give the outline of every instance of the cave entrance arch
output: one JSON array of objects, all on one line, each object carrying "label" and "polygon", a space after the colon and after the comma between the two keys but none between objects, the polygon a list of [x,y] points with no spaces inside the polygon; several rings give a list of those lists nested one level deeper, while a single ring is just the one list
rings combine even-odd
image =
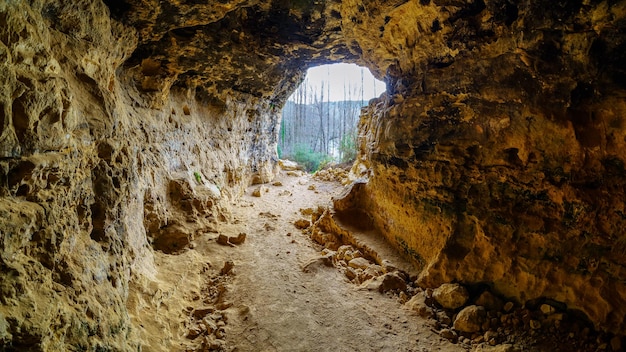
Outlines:
[{"label": "cave entrance arch", "polygon": [[308,69],[304,80],[288,99],[283,108],[278,149],[280,157],[292,159],[304,165],[308,171],[315,171],[321,164],[329,161],[342,162],[352,162],[356,155],[356,144],[357,126],[361,108],[371,99],[379,96],[386,91],[385,83],[375,78],[368,69],[354,64],[339,63],[315,66]]}]

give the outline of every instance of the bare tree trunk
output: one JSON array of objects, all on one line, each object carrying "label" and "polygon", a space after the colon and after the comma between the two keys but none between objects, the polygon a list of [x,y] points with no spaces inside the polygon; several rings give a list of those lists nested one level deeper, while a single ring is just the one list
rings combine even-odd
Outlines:
[{"label": "bare tree trunk", "polygon": [[[316,93],[315,98],[315,104],[317,112],[319,119],[319,135],[320,145],[319,152],[326,152],[326,135],[324,127],[324,115],[325,117],[324,108],[324,82],[322,82],[320,92],[319,99]],[[314,147],[314,151],[318,151],[315,149]]]}]

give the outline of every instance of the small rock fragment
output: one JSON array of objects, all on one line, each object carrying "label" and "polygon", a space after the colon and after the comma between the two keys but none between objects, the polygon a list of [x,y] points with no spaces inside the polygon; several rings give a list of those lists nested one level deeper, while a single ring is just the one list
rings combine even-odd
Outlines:
[{"label": "small rock fragment", "polygon": [[398,290],[402,291],[406,290],[406,284],[405,280],[398,275],[396,271],[391,273],[388,273],[384,275],[379,291],[382,293],[387,292],[393,290]]},{"label": "small rock fragment", "polygon": [[394,264],[389,261],[389,260],[386,259],[382,261],[382,263],[383,267],[386,272],[390,272],[394,271],[398,269]]},{"label": "small rock fragment", "polygon": [[340,260],[345,260],[345,254],[348,252],[353,250],[353,247],[349,245],[341,245],[337,250],[337,259]]},{"label": "small rock fragment", "polygon": [[541,312],[546,315],[550,315],[556,312],[555,308],[552,306],[548,304],[542,304],[540,307]]},{"label": "small rock fragment", "polygon": [[316,186],[312,184],[310,185],[309,185],[307,189],[310,190],[315,190],[316,188]]},{"label": "small rock fragment", "polygon": [[281,159],[280,161],[279,159],[279,164],[282,169],[286,171],[289,171],[302,170],[303,167],[296,162],[294,161],[289,160],[285,160]]},{"label": "small rock fragment", "polygon": [[193,310],[191,314],[196,319],[201,319],[208,315],[209,314],[214,312],[214,309],[210,307],[203,307],[194,309]]},{"label": "small rock fragment", "polygon": [[220,302],[216,304],[216,308],[220,310],[225,310],[233,306],[233,303],[227,302]]},{"label": "small rock fragment", "polygon": [[346,251],[344,257],[345,260],[349,262],[351,260],[360,257],[362,257],[362,253],[358,250],[354,250],[356,251]]},{"label": "small rock fragment", "polygon": [[408,308],[416,312],[420,316],[424,318],[432,318],[434,315],[433,311],[426,303],[427,298],[426,293],[422,291],[413,296],[406,304]]},{"label": "small rock fragment", "polygon": [[540,329],[541,327],[541,322],[540,322],[537,320],[531,319],[529,325],[530,323],[530,327],[534,330]]},{"label": "small rock fragment", "polygon": [[[363,288],[369,291],[379,291],[382,283],[382,278],[380,277],[376,277],[374,278],[366,281],[365,280],[361,286],[361,288]],[[360,269],[356,271],[359,273]]]},{"label": "small rock fragment", "polygon": [[510,302],[505,303],[505,304],[503,308],[504,311],[508,313],[509,312],[513,309],[514,305],[514,303],[509,301]]},{"label": "small rock fragment", "polygon": [[229,260],[224,263],[224,267],[221,269],[220,274],[222,275],[226,275],[230,273],[234,267],[234,262]]},{"label": "small rock fragment", "polygon": [[488,331],[483,335],[484,341],[488,341],[491,344],[492,339],[495,343],[499,337],[497,332],[495,331]]},{"label": "small rock fragment", "polygon": [[514,346],[510,344],[504,344],[493,346],[488,345],[483,343],[484,344],[480,344],[472,351],[477,352],[518,352],[519,350]]},{"label": "small rock fragment", "polygon": [[450,329],[442,329],[440,332],[440,336],[449,340],[453,342],[456,342],[457,338],[457,333],[454,331]]},{"label": "small rock fragment", "polygon": [[357,273],[356,272],[353,268],[349,267],[347,267],[345,273],[346,277],[351,281],[355,279],[357,277]]},{"label": "small rock fragment", "polygon": [[186,337],[191,340],[195,339],[202,334],[203,330],[198,326],[192,326],[188,331]]},{"label": "small rock fragment", "polygon": [[265,193],[269,191],[267,187],[263,186],[261,186],[252,191],[252,195],[256,197],[261,197],[263,193]]},{"label": "small rock fragment", "polygon": [[469,294],[466,288],[457,283],[453,284],[447,283],[442,285],[433,291],[433,298],[443,307],[447,309],[456,309],[462,307],[466,303],[469,298]]},{"label": "small rock fragment", "polygon": [[310,260],[302,267],[302,271],[306,273],[310,273],[318,271],[319,268],[324,267],[333,267],[333,258],[334,254],[326,254],[326,255],[314,258]]},{"label": "small rock fragment", "polygon": [[299,219],[294,222],[294,226],[299,229],[305,229],[311,226],[311,224],[309,220],[303,219]]},{"label": "small rock fragment", "polygon": [[220,234],[217,239],[217,243],[221,245],[229,245],[229,240],[228,236],[221,234]]},{"label": "small rock fragment", "polygon": [[220,328],[215,332],[215,336],[219,339],[223,339],[226,335],[225,329],[224,328]]},{"label": "small rock fragment", "polygon": [[348,265],[353,268],[358,269],[366,269],[370,264],[370,262],[366,259],[362,257],[358,257],[360,258],[355,258],[349,261]]},{"label": "small rock fragment", "polygon": [[271,184],[274,186],[283,186],[282,182],[278,181],[276,181]]},{"label": "small rock fragment", "polygon": [[207,318],[208,319],[203,319],[202,321],[206,329],[207,333],[211,334],[218,329],[216,325],[211,319]]},{"label": "small rock fragment", "polygon": [[399,299],[400,304],[403,304],[407,302],[409,298],[409,296],[404,292],[406,291],[401,291],[398,296],[398,301]]},{"label": "small rock fragment", "polygon": [[368,266],[363,272],[364,275],[371,276],[367,279],[374,277],[382,275],[384,273],[382,267],[378,265],[374,264]]},{"label": "small rock fragment", "polygon": [[470,305],[461,310],[458,314],[455,320],[453,325],[456,330],[463,332],[472,333],[480,331],[485,320],[486,314],[484,307],[474,305]]},{"label": "small rock fragment", "polygon": [[307,215],[312,215],[314,213],[314,209],[312,208],[304,208],[299,210],[301,214],[306,216]]},{"label": "small rock fragment", "polygon": [[207,336],[203,342],[203,351],[222,351],[224,347],[224,342],[221,340],[213,340]]},{"label": "small rock fragment", "polygon": [[247,235],[246,233],[241,233],[236,237],[229,237],[228,240],[231,243],[237,245],[244,243],[246,239]]}]

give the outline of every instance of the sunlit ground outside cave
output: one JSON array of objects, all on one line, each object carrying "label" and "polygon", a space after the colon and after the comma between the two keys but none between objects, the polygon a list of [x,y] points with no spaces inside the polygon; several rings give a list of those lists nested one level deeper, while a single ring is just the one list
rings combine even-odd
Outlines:
[{"label": "sunlit ground outside cave", "polygon": [[0,1],[0,351],[390,351],[623,351],[626,331],[626,30],[626,1],[393,0],[259,0],[183,1],[157,0]]}]

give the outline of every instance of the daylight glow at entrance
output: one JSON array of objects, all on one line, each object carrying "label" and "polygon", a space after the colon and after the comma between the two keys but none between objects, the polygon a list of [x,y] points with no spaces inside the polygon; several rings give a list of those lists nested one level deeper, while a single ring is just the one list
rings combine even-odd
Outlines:
[{"label": "daylight glow at entrance", "polygon": [[334,161],[348,163],[353,161],[357,154],[357,126],[362,108],[373,98],[379,97],[386,89],[385,84],[375,79],[369,70],[353,64],[336,64],[310,68],[304,80],[287,101],[283,108],[278,152],[280,157],[291,159],[303,165],[307,171],[314,171],[329,161]]},{"label": "daylight glow at entrance", "polygon": [[308,69],[305,82],[302,84],[308,84],[312,89],[312,91],[320,91],[323,83],[324,87],[325,101],[360,100],[366,102],[373,98],[380,96],[386,89],[384,82],[378,80],[372,75],[368,69],[352,64],[343,64],[336,64],[319,66]]}]

